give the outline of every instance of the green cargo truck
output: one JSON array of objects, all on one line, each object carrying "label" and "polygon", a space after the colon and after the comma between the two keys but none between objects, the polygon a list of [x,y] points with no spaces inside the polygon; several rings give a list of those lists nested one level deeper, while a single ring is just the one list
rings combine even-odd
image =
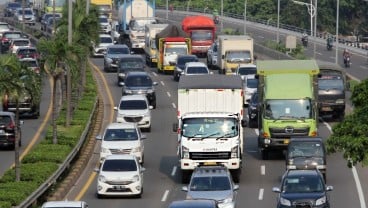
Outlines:
[{"label": "green cargo truck", "polygon": [[258,146],[262,155],[262,159],[268,159],[268,154],[270,150],[285,150],[291,137],[317,136],[318,114],[318,80],[319,69],[315,60],[259,60],[257,63],[257,78],[259,79],[258,94],[259,101],[258,124],[259,131],[258,142]]}]

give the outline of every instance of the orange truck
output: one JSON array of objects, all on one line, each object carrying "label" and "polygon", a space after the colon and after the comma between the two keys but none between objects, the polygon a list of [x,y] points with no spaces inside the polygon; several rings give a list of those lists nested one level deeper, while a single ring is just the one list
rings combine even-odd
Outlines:
[{"label": "orange truck", "polygon": [[183,19],[181,24],[182,26],[182,30],[187,33],[191,40],[192,49],[192,53],[197,55],[200,56],[205,56],[208,50],[214,41],[215,39],[215,35],[216,27],[214,22],[212,18],[205,16],[197,15],[199,16],[188,16]]}]

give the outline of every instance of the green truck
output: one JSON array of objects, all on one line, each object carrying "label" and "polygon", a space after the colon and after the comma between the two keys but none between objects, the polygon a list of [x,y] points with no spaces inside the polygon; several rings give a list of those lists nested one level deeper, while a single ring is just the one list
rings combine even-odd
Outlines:
[{"label": "green truck", "polygon": [[318,123],[318,82],[319,68],[315,60],[261,60],[257,62],[257,78],[259,79],[258,92],[259,105],[258,110],[258,127],[259,131],[258,142],[258,147],[264,160],[268,158],[270,150],[285,150],[289,142],[291,137],[305,137],[307,136],[316,137],[318,133],[317,129]]}]

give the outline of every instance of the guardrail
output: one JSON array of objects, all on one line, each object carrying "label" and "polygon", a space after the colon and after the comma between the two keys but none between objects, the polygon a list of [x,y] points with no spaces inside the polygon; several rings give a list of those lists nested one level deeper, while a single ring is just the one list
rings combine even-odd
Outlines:
[{"label": "guardrail", "polygon": [[[348,39],[343,38],[339,38],[338,40],[340,44],[343,44],[347,46],[358,48],[365,50],[368,50],[368,45],[364,43],[364,45],[357,41],[352,41]],[[197,8],[181,6],[179,7],[175,7],[174,9],[178,11],[184,11],[200,13],[211,15],[212,15],[211,10],[203,9],[205,8]],[[267,20],[259,19],[249,16],[247,16],[246,19],[247,21],[261,24],[274,27],[277,28],[277,22],[276,22],[271,19]],[[289,30],[301,34],[305,32],[308,34],[311,34],[311,31],[307,29],[301,28],[295,26],[279,23],[279,28],[282,29]],[[329,33],[325,32],[318,32],[317,30],[316,35],[317,38],[326,39],[329,37],[332,37],[333,41],[336,42],[336,35],[334,34]],[[226,17],[240,20],[244,20],[244,15],[239,15],[239,14],[223,12],[223,16]],[[166,10],[166,6],[164,5],[156,5],[156,9]]]}]

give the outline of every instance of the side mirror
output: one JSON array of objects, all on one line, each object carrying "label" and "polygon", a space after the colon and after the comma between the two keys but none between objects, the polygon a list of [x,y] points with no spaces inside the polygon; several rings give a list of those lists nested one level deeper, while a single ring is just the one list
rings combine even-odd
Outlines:
[{"label": "side mirror", "polygon": [[117,111],[118,109],[118,107],[114,106],[114,110]]},{"label": "side mirror", "polygon": [[213,74],[212,70],[209,74]]},{"label": "side mirror", "polygon": [[152,105],[150,105],[149,108],[150,110],[154,109]]},{"label": "side mirror", "polygon": [[147,170],[145,168],[141,166],[140,171],[143,172]]},{"label": "side mirror", "polygon": [[24,123],[24,121],[23,120],[19,120],[19,125],[23,125]]},{"label": "side mirror", "polygon": [[102,140],[102,136],[101,135],[97,135],[96,138],[96,140]]},{"label": "side mirror", "polygon": [[173,126],[173,130],[172,128],[173,132],[177,132],[178,128],[178,123],[174,123]]},{"label": "side mirror", "polygon": [[225,55],[222,55],[221,58],[224,59],[225,57]]},{"label": "side mirror", "polygon": [[95,172],[99,173],[100,171],[100,169],[98,168],[94,168],[94,172]]},{"label": "side mirror", "polygon": [[142,140],[147,139],[147,136],[144,134],[142,134],[141,137]]},{"label": "side mirror", "polygon": [[123,82],[119,82],[120,87],[121,86],[125,86],[125,83]]},{"label": "side mirror", "polygon": [[235,184],[233,188],[234,190],[238,190],[239,189],[239,185],[237,184]]},{"label": "side mirror", "polygon": [[326,191],[332,191],[333,190],[333,186],[327,186],[326,189]]},{"label": "side mirror", "polygon": [[276,193],[281,193],[281,192],[280,188],[276,187],[274,187],[273,186],[272,191]]},{"label": "side mirror", "polygon": [[158,85],[158,82],[153,82],[153,84],[154,86]]},{"label": "side mirror", "polygon": [[183,191],[187,192],[188,190],[188,186],[184,186],[182,187],[182,191]]}]

